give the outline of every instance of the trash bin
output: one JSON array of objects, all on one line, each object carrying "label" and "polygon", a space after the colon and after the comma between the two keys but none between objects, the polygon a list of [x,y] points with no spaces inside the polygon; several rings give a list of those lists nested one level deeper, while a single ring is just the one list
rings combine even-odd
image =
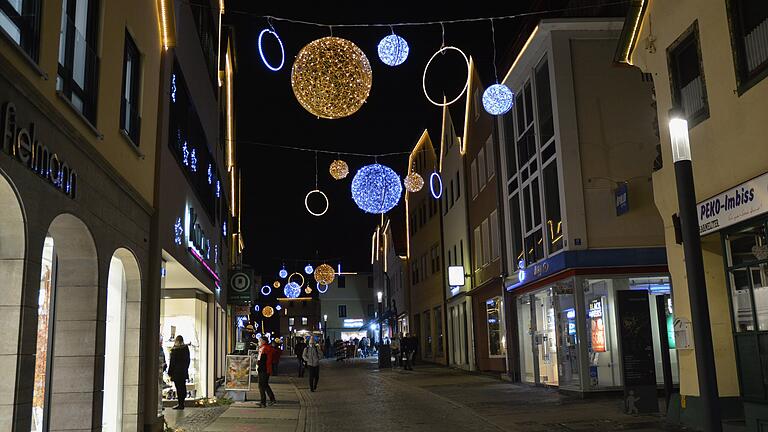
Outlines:
[{"label": "trash bin", "polygon": [[379,368],[392,368],[391,359],[391,345],[380,345],[378,354]]}]

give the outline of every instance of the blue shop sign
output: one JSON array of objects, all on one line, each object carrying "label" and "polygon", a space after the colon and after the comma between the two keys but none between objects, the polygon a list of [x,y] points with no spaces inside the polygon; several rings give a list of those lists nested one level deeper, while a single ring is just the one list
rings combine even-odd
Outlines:
[{"label": "blue shop sign", "polygon": [[615,192],[616,216],[621,216],[629,211],[628,194],[628,185],[626,182],[618,183],[618,186]]}]

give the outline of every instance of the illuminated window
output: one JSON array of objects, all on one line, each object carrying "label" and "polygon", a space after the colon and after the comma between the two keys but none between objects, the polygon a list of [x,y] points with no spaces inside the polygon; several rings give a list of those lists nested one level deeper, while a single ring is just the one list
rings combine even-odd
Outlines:
[{"label": "illuminated window", "polygon": [[38,42],[39,42],[40,0],[0,0],[0,28],[34,60],[37,60]]},{"label": "illuminated window", "polygon": [[504,337],[504,329],[502,323],[502,314],[501,310],[503,305],[501,297],[494,297],[486,301],[486,307],[489,355],[499,357],[506,355],[506,349]]},{"label": "illuminated window", "polygon": [[306,317],[301,317],[301,321],[302,325],[307,325],[308,323],[308,318]]},{"label": "illuminated window", "polygon": [[57,91],[70,101],[73,107],[81,113],[91,124],[96,125],[96,107],[97,95],[98,61],[96,50],[98,39],[98,20],[97,1],[79,0],[63,0],[62,5],[61,32],[59,46],[58,71],[56,85]]}]

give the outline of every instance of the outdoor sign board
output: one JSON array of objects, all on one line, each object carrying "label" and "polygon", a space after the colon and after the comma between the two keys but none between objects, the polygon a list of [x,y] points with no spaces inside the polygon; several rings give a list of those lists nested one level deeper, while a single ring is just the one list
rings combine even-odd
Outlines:
[{"label": "outdoor sign board", "polygon": [[590,320],[591,338],[591,347],[593,352],[606,352],[605,328],[603,310],[603,303],[602,298],[598,298],[591,301],[590,300],[588,314]]},{"label": "outdoor sign board", "polygon": [[250,390],[250,382],[251,356],[247,355],[227,355],[226,360],[227,367],[225,381],[225,390],[242,391],[246,391]]},{"label": "outdoor sign board", "polygon": [[701,202],[697,204],[697,212],[699,220],[700,235],[706,235],[727,227],[768,212],[768,173],[762,175]]}]

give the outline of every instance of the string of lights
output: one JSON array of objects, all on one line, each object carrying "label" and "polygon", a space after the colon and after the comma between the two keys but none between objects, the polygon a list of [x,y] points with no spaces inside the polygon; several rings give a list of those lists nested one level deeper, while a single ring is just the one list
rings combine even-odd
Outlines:
[{"label": "string of lights", "polygon": [[232,9],[227,9],[225,13],[232,14],[246,15],[251,17],[265,19],[268,21],[276,21],[320,27],[337,28],[383,27],[405,27],[439,25],[478,22],[492,20],[498,21],[516,19],[531,16],[594,8],[629,4],[632,0],[622,0],[620,1],[590,5],[586,5],[555,9],[551,9],[540,11],[533,11],[509,15],[485,17],[466,18],[449,20],[423,21],[388,23],[338,23],[334,24],[317,22],[281,17],[270,15],[263,15],[247,11]]},{"label": "string of lights", "polygon": [[301,151],[334,155],[342,155],[369,158],[374,158],[408,155],[412,153],[411,151],[391,152],[373,154],[375,153],[366,153],[348,152],[333,150],[328,150],[309,148],[305,148],[294,146],[275,144],[266,143],[255,141],[237,139],[238,144],[253,145],[278,149]]}]

